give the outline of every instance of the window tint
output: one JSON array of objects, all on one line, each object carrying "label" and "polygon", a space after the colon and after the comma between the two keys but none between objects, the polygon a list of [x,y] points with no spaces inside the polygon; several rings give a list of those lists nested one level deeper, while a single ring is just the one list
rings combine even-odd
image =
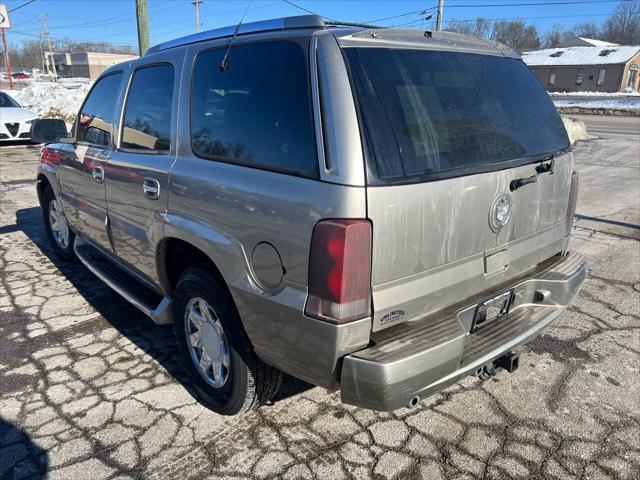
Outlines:
[{"label": "window tint", "polygon": [[122,73],[118,72],[102,78],[98,80],[84,104],[77,120],[77,141],[82,142],[87,142],[95,145],[104,146],[109,146],[111,143],[111,128],[115,107],[122,78]]},{"label": "window tint", "polygon": [[5,93],[4,92],[0,92],[0,107],[13,108],[21,108],[19,104],[11,97]]},{"label": "window tint", "polygon": [[198,156],[291,173],[313,175],[317,168],[306,61],[303,49],[293,42],[273,42],[249,45],[233,46],[230,52],[228,69],[222,73],[219,67],[226,49],[204,52],[197,57],[194,73],[191,107],[191,130],[193,150]]},{"label": "window tint", "polygon": [[566,131],[551,101],[536,77],[522,61],[502,57],[461,53],[374,48],[349,48],[345,50],[357,100],[368,162],[371,171],[377,178],[404,181],[416,181],[449,177],[496,169],[492,164],[506,161],[527,162],[527,157],[537,157],[569,147]]},{"label": "window tint", "polygon": [[125,107],[121,147],[127,149],[131,149],[144,151],[168,153],[170,149],[171,111],[173,94],[174,76],[174,69],[172,65],[163,64],[140,68],[135,72],[129,90]]}]

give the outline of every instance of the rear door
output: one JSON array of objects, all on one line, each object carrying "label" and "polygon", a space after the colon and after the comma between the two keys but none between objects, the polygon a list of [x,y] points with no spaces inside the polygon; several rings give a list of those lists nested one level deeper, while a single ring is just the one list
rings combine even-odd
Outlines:
[{"label": "rear door", "polygon": [[519,59],[469,53],[420,50],[372,48],[345,48],[345,52],[358,103],[368,169],[368,214],[373,224],[373,299],[375,308],[374,329],[424,316],[512,278],[564,249],[566,233],[565,219],[573,165],[566,132],[556,110],[534,75]]},{"label": "rear door", "polygon": [[168,178],[170,169],[175,157],[175,113],[177,109],[177,89],[182,57],[177,52],[160,62],[151,60],[147,63],[137,66],[131,76],[124,105],[119,133],[118,147],[109,160],[106,186],[112,235],[117,256],[149,279],[156,281],[155,248],[162,235],[163,222],[168,203]]},{"label": "rear door", "polygon": [[57,174],[61,185],[61,199],[66,217],[73,230],[107,251],[112,251],[108,234],[107,209],[105,191],[105,165],[113,150],[114,115],[122,83],[123,71],[116,71],[98,79],[89,93],[81,109],[75,124],[75,143],[62,145],[61,150],[61,164]]}]

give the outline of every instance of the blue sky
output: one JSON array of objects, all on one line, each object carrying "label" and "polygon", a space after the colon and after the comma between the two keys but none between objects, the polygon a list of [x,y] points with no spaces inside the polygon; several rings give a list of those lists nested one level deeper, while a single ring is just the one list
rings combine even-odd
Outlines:
[{"label": "blue sky", "polygon": [[[114,44],[136,45],[135,0],[36,0],[10,14],[13,29],[7,32],[9,43],[16,44],[38,35],[41,29],[40,14],[45,14],[51,37],[78,40],[102,41]],[[578,23],[593,21],[600,23],[615,9],[616,2],[597,0],[571,5],[539,5],[540,3],[557,2],[562,0],[445,0],[444,21],[471,19],[481,16],[491,19],[523,18],[534,24],[543,32],[556,23],[568,26]],[[302,7],[327,17],[339,20],[365,22],[435,7],[438,0],[376,0],[291,0]],[[195,10],[191,0],[148,0],[151,44],[195,32]],[[200,7],[201,29],[209,29],[237,23],[249,2],[245,0],[204,0]],[[303,14],[305,13],[281,0],[252,0],[244,21],[251,21],[284,16]],[[433,20],[424,22],[418,13],[377,22],[382,25],[405,24],[413,22],[418,27],[433,28]],[[23,4],[29,0],[2,0],[10,10]],[[516,7],[503,5],[514,3],[539,4]],[[481,7],[488,4],[501,5],[490,7]],[[569,2],[581,0],[564,0]]]}]

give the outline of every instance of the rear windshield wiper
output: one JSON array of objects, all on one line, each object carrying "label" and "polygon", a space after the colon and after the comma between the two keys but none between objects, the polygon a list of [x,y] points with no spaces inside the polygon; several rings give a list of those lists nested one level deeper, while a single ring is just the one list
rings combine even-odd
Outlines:
[{"label": "rear windshield wiper", "polygon": [[560,150],[544,157],[540,160],[540,164],[535,167],[536,173],[530,177],[514,179],[510,184],[510,190],[514,191],[528,184],[536,183],[538,179],[538,176],[546,173],[553,174],[554,170],[555,158],[559,155],[564,152],[564,150]]}]

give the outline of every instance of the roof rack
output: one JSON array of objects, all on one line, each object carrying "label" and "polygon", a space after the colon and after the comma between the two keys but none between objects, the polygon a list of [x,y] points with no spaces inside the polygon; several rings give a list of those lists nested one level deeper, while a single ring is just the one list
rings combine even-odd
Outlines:
[{"label": "roof rack", "polygon": [[[325,23],[319,16],[313,15],[301,15],[268,20],[253,22],[240,25],[238,35],[244,35],[253,33],[293,29],[310,28],[318,29],[327,27]],[[145,52],[145,55],[175,47],[204,41],[228,37],[232,37],[237,26],[235,25],[214,29],[171,40],[151,47]]]}]

